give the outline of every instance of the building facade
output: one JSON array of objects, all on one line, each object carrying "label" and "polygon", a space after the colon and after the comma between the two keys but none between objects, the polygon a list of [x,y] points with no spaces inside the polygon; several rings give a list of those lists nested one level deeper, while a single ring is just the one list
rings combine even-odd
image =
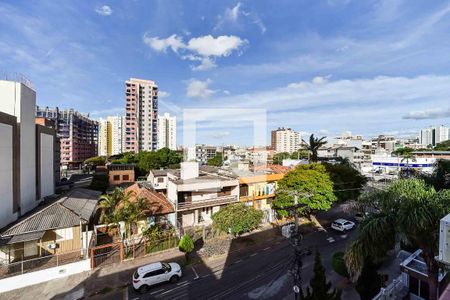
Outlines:
[{"label": "building facade", "polygon": [[108,154],[108,124],[107,120],[100,119],[99,124],[98,143],[98,155],[101,156],[107,156]]},{"label": "building facade", "polygon": [[299,150],[301,138],[299,133],[295,131],[290,128],[282,128],[277,128],[279,129],[271,131],[271,144],[272,148],[278,153],[285,152],[292,153]]},{"label": "building facade", "polygon": [[172,150],[176,150],[176,116],[171,116],[167,112],[163,115],[158,116],[158,150],[166,147]]},{"label": "building facade", "polygon": [[450,131],[448,127],[442,125],[440,126],[435,126],[427,128],[424,129],[420,131],[419,136],[419,143],[424,146],[426,147],[431,146],[435,146],[439,143],[446,141],[450,139]]},{"label": "building facade", "polygon": [[36,106],[36,117],[49,119],[55,121],[57,136],[60,140],[60,149],[61,155],[60,162],[64,166],[77,168],[88,158],[98,155],[98,131],[99,125],[97,121],[91,119],[87,116],[81,114],[73,109],[61,110],[57,107],[53,108]]},{"label": "building facade", "polygon": [[106,120],[102,119],[99,122],[99,130],[98,153],[101,156],[107,156],[116,155],[124,152],[124,143],[123,145],[124,137],[124,126],[125,117],[121,116],[108,116]]},{"label": "building facade", "polygon": [[0,228],[14,221],[19,217],[36,207],[44,198],[54,193],[55,174],[54,169],[54,156],[56,141],[55,131],[50,128],[36,124],[34,113],[36,102],[36,92],[27,84],[15,81],[0,80],[0,192],[1,196],[0,207]]},{"label": "building facade", "polygon": [[158,139],[157,134],[158,106],[158,87],[154,81],[131,78],[125,82],[126,88],[126,104],[125,109],[126,113],[125,132],[125,152],[131,151],[136,153],[140,151],[153,151],[157,150]]}]

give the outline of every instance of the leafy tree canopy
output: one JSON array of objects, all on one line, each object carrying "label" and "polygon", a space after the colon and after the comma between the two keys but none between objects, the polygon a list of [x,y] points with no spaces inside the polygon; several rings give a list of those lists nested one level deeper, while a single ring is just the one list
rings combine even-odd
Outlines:
[{"label": "leafy tree canopy", "polygon": [[233,235],[238,235],[243,233],[248,232],[258,227],[261,222],[263,216],[263,212],[255,209],[242,203],[228,205],[222,208],[217,212],[213,214],[212,218],[214,226],[225,232],[229,232]]},{"label": "leafy tree canopy", "polygon": [[367,178],[364,176],[356,169],[350,164],[345,161],[339,164],[335,164],[323,163],[327,172],[329,173],[330,177],[333,182],[334,192],[339,202],[340,201],[345,201],[351,199],[357,199],[360,194],[361,190],[360,190],[367,182]]},{"label": "leafy tree canopy", "polygon": [[85,165],[98,166],[104,166],[106,162],[106,157],[104,156],[94,156],[96,157],[92,157],[85,160],[84,163]]},{"label": "leafy tree canopy", "polygon": [[279,152],[281,153],[276,153],[273,157],[273,164],[280,165],[282,165],[282,161],[285,159],[286,159],[290,158],[290,154],[287,152]]},{"label": "leafy tree canopy", "polygon": [[306,208],[298,209],[302,212],[306,212],[312,210],[328,210],[333,202],[337,199],[333,192],[333,182],[324,165],[322,164],[312,163],[314,164],[299,165],[294,169],[287,173],[282,179],[278,181],[278,187],[276,197],[272,204],[273,208],[282,216],[288,216],[288,211],[284,209],[284,208],[294,205],[294,197],[290,195],[285,191],[296,191],[300,193],[311,194],[312,196],[307,198],[299,197],[299,203],[306,204]]},{"label": "leafy tree canopy", "polygon": [[439,151],[450,151],[450,140],[448,140],[437,144],[434,149],[434,150]]},{"label": "leafy tree canopy", "polygon": [[397,156],[404,156],[410,154],[414,151],[414,149],[407,147],[401,147],[403,148],[399,148],[393,151],[392,154],[396,155]]},{"label": "leafy tree canopy", "polygon": [[222,152],[216,152],[215,156],[207,161],[207,165],[211,166],[215,166],[219,167],[223,165],[223,161],[226,160],[226,156],[224,159]]}]

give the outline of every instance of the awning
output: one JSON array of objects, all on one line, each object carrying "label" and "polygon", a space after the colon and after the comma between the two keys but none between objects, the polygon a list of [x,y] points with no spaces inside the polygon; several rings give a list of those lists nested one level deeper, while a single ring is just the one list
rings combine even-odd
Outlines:
[{"label": "awning", "polygon": [[13,237],[7,237],[10,239],[5,243],[9,245],[17,243],[30,241],[37,240],[41,239],[45,233],[45,231],[36,231],[38,232],[33,232],[17,235],[11,236]]}]

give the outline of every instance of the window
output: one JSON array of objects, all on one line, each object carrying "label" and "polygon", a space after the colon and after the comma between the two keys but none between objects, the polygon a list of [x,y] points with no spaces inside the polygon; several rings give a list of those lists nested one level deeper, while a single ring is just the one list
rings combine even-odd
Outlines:
[{"label": "window", "polygon": [[119,181],[120,179],[120,175],[113,175],[113,180],[115,181]]},{"label": "window", "polygon": [[122,180],[128,181],[129,179],[129,175],[122,175]]},{"label": "window", "polygon": [[72,240],[73,238],[73,228],[62,228],[64,229],[59,229],[55,230],[56,237],[56,241]]},{"label": "window", "polygon": [[164,178],[162,177],[158,177],[157,182],[159,183],[163,183],[164,182]]},{"label": "window", "polygon": [[166,272],[164,271],[166,270],[160,269],[156,270],[155,270],[146,274],[145,274],[143,278],[146,278],[154,276],[160,275]]}]

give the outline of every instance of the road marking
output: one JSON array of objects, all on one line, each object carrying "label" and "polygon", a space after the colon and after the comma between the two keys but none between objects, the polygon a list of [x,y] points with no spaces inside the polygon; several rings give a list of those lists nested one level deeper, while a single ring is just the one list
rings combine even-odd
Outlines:
[{"label": "road marking", "polygon": [[197,272],[193,266],[191,266],[192,269],[195,275],[195,276],[194,280],[198,280],[200,278]]},{"label": "road marking", "polygon": [[152,295],[158,293],[162,291],[165,291],[165,289],[162,289],[155,291],[149,294]]},{"label": "road marking", "polygon": [[249,256],[251,257],[256,256],[258,253],[254,253]]},{"label": "road marking", "polygon": [[182,284],[184,284],[188,281],[182,281],[184,282],[180,282],[176,284],[178,286]]},{"label": "road marking", "polygon": [[160,294],[161,295],[163,295],[178,289],[186,286],[190,284],[189,283],[187,280],[184,284],[174,288],[166,291]]},{"label": "road marking", "polygon": [[270,249],[271,247],[270,246],[265,248],[264,247],[263,251]]},{"label": "road marking", "polygon": [[328,237],[330,238],[327,238],[327,241],[330,243],[336,242],[334,241],[336,240],[332,237]]},{"label": "road marking", "polygon": [[132,299],[130,300],[138,300],[140,298],[137,297]]},{"label": "road marking", "polygon": [[236,261],[232,264],[236,264],[242,262],[242,259],[240,259]]}]

